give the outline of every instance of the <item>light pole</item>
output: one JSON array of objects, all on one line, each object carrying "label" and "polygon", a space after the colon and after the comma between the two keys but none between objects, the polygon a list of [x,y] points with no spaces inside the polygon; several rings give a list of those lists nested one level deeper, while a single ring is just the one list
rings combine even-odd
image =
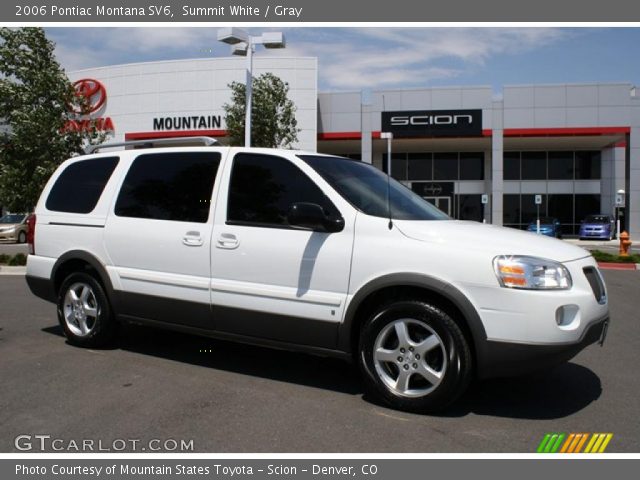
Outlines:
[{"label": "light pole", "polygon": [[252,63],[253,51],[255,45],[262,45],[267,49],[284,48],[286,43],[282,32],[266,32],[257,36],[250,35],[245,30],[234,27],[226,27],[218,30],[217,39],[232,46],[232,55],[246,56],[246,85],[245,140],[245,147],[251,147],[251,122],[252,100],[252,83],[253,75],[252,71],[253,67]]}]

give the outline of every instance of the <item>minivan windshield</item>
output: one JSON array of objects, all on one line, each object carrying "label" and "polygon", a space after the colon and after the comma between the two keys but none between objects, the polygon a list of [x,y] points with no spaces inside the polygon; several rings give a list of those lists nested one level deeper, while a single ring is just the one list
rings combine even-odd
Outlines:
[{"label": "minivan windshield", "polygon": [[356,160],[339,157],[331,157],[315,155],[299,155],[299,157],[309,165],[346,200],[356,208],[365,214],[380,217],[389,217],[389,198],[392,218],[400,220],[449,220],[448,216],[436,207],[392,178],[388,184],[388,176],[374,167]]},{"label": "minivan windshield", "polygon": [[0,224],[17,224],[21,223],[24,219],[26,215],[18,214],[8,214],[6,215],[1,217],[0,220]]}]

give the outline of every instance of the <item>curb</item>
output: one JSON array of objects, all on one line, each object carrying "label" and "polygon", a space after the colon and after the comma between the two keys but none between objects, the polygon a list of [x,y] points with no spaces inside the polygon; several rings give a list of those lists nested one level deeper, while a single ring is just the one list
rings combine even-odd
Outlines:
[{"label": "curb", "polygon": [[7,266],[3,265],[1,266],[0,267],[0,275],[25,275],[26,273],[26,266]]},{"label": "curb", "polygon": [[630,263],[623,263],[601,262],[597,262],[600,269],[607,270],[629,270],[633,271],[640,270],[640,264]]}]

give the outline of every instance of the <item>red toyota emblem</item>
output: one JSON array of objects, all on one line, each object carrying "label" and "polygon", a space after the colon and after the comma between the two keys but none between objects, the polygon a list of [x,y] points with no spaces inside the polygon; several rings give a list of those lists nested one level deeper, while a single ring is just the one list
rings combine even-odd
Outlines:
[{"label": "red toyota emblem", "polygon": [[105,104],[107,97],[106,90],[103,84],[97,80],[88,78],[79,80],[73,83],[73,85],[75,92],[76,101],[72,107],[72,110],[77,114],[89,114],[97,111]]}]

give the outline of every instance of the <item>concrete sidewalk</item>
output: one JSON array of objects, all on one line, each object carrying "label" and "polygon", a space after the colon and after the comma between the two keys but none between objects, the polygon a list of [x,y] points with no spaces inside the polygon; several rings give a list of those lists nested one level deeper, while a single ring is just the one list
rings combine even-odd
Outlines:
[{"label": "concrete sidewalk", "polygon": [[0,265],[0,275],[25,275],[26,273],[26,266],[10,266]]}]

